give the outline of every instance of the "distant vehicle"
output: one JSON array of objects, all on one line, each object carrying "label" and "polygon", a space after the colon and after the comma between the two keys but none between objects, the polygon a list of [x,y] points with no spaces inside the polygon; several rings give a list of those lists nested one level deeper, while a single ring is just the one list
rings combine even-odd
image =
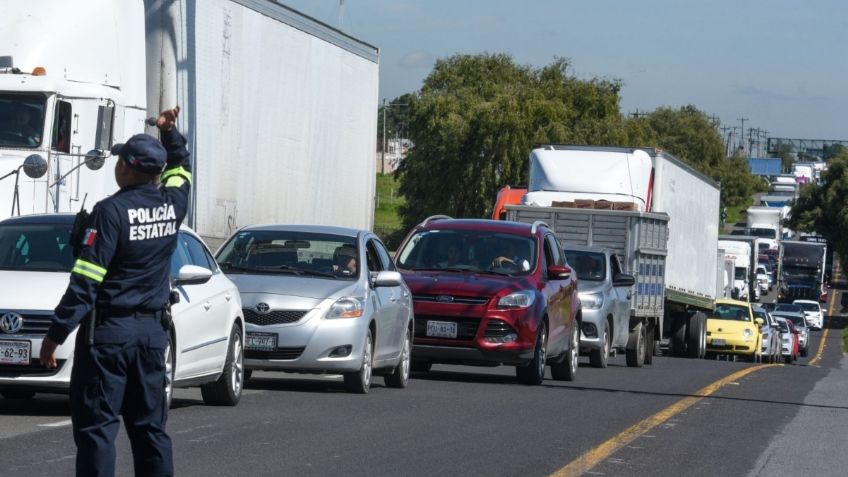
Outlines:
[{"label": "distant vehicle", "polygon": [[514,366],[519,383],[537,385],[544,381],[546,366],[550,365],[552,377],[557,380],[574,380],[578,368],[579,340],[582,317],[576,277],[568,265],[554,234],[543,222],[528,224],[505,221],[459,219],[436,215],[425,220],[410,231],[395,255],[395,261],[412,293],[416,319],[412,358],[413,371],[428,372],[432,363],[460,364],[489,366],[501,364]]},{"label": "distant vehicle", "polygon": [[778,249],[778,240],[781,238],[781,227],[782,209],[773,207],[758,207],[756,206],[747,208],[747,216],[746,235],[754,236],[763,239],[764,249]]},{"label": "distant vehicle", "polygon": [[774,363],[778,361],[781,357],[781,351],[782,335],[779,327],[776,321],[766,309],[758,305],[753,305],[752,309],[755,317],[763,319],[763,324],[761,329],[762,335],[762,348],[761,353],[763,362]]},{"label": "distant vehicle", "polygon": [[783,318],[790,322],[799,333],[799,352],[802,357],[806,357],[808,353],[810,334],[809,328],[806,323],[806,319],[803,312],[793,312],[777,309],[773,313],[774,316]]},{"label": "distant vehicle", "polygon": [[771,278],[767,271],[766,267],[762,265],[758,265],[756,269],[756,273],[758,285],[760,289],[760,293],[763,294],[767,293],[770,289]]},{"label": "distant vehicle", "polygon": [[[10,218],[0,222],[0,281],[3,285],[3,293],[0,297],[0,316],[18,317],[23,324],[19,330],[4,329],[0,343],[0,395],[9,398],[31,398],[38,392],[68,392],[78,327],[57,350],[58,369],[45,369],[38,360],[43,339],[51,323],[51,317],[67,286],[74,259],[68,240],[75,216],[71,214],[44,214]],[[244,340],[241,304],[236,287],[220,270],[199,236],[184,226],[178,233],[177,246],[171,258],[171,278],[182,299],[172,307],[173,323],[163,361],[166,368],[166,398],[170,404],[173,387],[200,386],[204,402],[211,405],[237,405],[241,396],[243,385],[243,346]]]},{"label": "distant vehicle", "polygon": [[370,390],[372,374],[383,375],[388,387],[406,388],[409,375],[413,320],[410,293],[380,240],[371,232],[349,228],[308,225],[256,225],[240,229],[216,253],[221,267],[238,286],[243,301],[246,326],[245,366],[249,375],[254,370],[342,374],[348,392],[365,394]]},{"label": "distant vehicle", "polygon": [[713,358],[717,355],[741,356],[749,358],[753,363],[761,360],[763,335],[760,327],[766,323],[762,318],[755,317],[750,303],[743,301],[722,299],[716,301],[716,308],[707,321],[707,359]]},{"label": "distant vehicle", "polygon": [[785,364],[790,364],[798,359],[799,352],[799,333],[797,329],[796,330],[790,321],[776,315],[774,317],[780,329],[782,338],[781,351]]},{"label": "distant vehicle", "polygon": [[758,237],[748,236],[721,235],[718,241],[718,248],[724,250],[726,260],[734,261],[734,269],[732,298],[747,301],[757,301],[760,295],[755,268],[751,265],[756,255],[755,245]]},{"label": "distant vehicle", "polygon": [[511,205],[520,204],[522,199],[527,192],[527,188],[520,186],[511,186],[507,185],[499,190],[497,196],[491,219],[496,220],[506,220],[506,212],[504,208],[507,205]]},{"label": "distant vehicle", "polygon": [[594,367],[606,368],[611,349],[625,353],[629,335],[630,308],[631,289],[635,282],[634,276],[624,273],[618,255],[611,249],[603,247],[592,247],[567,245],[564,250],[569,265],[576,271],[578,279],[578,290],[582,308],[580,348],[589,352],[590,362]]},{"label": "distant vehicle", "polygon": [[816,300],[820,297],[825,278],[826,244],[821,243],[794,241],[781,241],[778,289],[778,300],[783,301],[790,301],[798,299]]},{"label": "distant vehicle", "polygon": [[821,330],[823,326],[823,312],[821,306],[817,301],[809,300],[796,300],[792,302],[795,304],[800,305],[805,316],[807,325],[814,330]]}]

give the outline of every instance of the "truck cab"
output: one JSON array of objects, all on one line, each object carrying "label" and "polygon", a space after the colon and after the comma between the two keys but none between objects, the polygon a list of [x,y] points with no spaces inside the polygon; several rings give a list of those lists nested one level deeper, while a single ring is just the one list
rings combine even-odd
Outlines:
[{"label": "truck cab", "polygon": [[733,299],[749,301],[758,297],[752,297],[750,279],[752,274],[751,263],[751,248],[750,244],[742,242],[730,240],[719,240],[718,247],[724,251],[726,259],[733,262],[734,267],[733,278],[733,285],[731,294]]}]

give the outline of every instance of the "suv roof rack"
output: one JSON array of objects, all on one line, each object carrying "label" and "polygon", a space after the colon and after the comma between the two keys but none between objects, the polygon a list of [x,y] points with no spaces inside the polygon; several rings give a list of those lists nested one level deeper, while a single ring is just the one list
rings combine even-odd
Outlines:
[{"label": "suv roof rack", "polygon": [[550,226],[545,222],[540,220],[536,220],[532,225],[531,230],[531,234],[535,236],[538,226],[543,226],[549,229],[550,229]]},{"label": "suv roof rack", "polygon": [[434,216],[427,217],[421,224],[422,226],[426,226],[429,222],[437,220],[452,219],[452,217],[445,215],[432,215]]}]

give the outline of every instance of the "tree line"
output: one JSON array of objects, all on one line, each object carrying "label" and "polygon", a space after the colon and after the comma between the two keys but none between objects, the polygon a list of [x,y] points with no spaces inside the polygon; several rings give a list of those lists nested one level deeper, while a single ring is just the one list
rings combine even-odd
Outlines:
[{"label": "tree line", "polygon": [[561,57],[542,67],[519,65],[507,54],[481,54],[477,55],[457,55],[438,61],[418,92],[404,95],[391,103],[402,103],[404,107],[391,107],[387,112],[387,127],[404,127],[414,145],[397,172],[405,202],[400,211],[405,230],[432,214],[446,214],[457,217],[486,217],[490,212],[498,190],[506,184],[527,184],[528,158],[532,144],[547,143],[646,147],[662,148],[722,184],[721,202],[723,206],[742,205],[755,191],[764,190],[765,184],[751,174],[746,160],[740,156],[725,158],[723,141],[715,123],[702,111],[691,105],[678,108],[663,107],[634,117],[623,114],[620,107],[622,82],[603,78],[579,78],[569,73],[570,61]]}]

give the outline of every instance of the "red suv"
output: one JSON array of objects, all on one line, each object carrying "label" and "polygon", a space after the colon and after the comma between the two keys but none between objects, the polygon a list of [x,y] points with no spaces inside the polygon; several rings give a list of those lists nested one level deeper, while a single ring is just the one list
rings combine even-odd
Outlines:
[{"label": "red suv", "polygon": [[412,362],[413,371],[427,372],[432,363],[460,364],[489,366],[503,364],[516,366],[517,379],[524,384],[540,384],[544,378],[546,365],[550,365],[553,379],[573,380],[576,372],[579,348],[580,304],[577,294],[577,282],[552,231],[542,221],[531,224],[490,220],[453,219],[443,216],[435,216],[425,220],[410,232],[396,254],[395,261],[413,295],[415,322]]}]

